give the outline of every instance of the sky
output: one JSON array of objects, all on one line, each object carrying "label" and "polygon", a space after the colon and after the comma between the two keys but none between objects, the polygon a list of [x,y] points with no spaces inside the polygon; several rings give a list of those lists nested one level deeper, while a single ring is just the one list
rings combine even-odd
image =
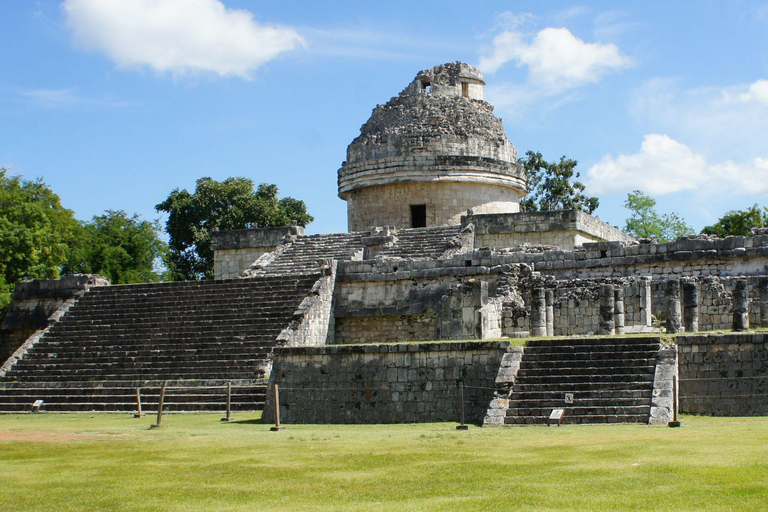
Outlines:
[{"label": "sky", "polygon": [[622,228],[630,212],[623,206],[629,192],[639,189],[656,199],[659,213],[678,212],[697,232],[730,210],[768,204],[768,1],[522,2],[514,1],[261,2],[242,0],[0,0],[0,166],[27,179],[42,178],[83,221],[110,209],[166,221],[154,208],[176,188],[193,191],[197,178],[241,176],[278,186],[281,195],[304,200],[315,219],[307,233],[346,232],[346,203],[337,197],[336,173],[346,156],[346,149],[376,106],[396,95],[424,68],[461,60],[479,68],[486,78],[486,96],[521,156],[530,150],[541,152],[546,160],[575,159],[588,193],[601,199],[595,216]]}]

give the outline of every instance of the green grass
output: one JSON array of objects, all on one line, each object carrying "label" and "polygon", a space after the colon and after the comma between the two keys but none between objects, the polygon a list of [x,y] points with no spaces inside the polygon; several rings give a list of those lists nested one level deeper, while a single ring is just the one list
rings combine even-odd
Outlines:
[{"label": "green grass", "polygon": [[271,432],[252,415],[238,415],[238,423],[220,423],[220,414],[166,415],[163,429],[148,429],[154,418],[135,419],[128,415],[40,415],[0,415],[0,510],[129,510],[133,511],[328,510],[639,510],[763,510],[768,508],[768,418],[729,418],[684,417],[682,429],[638,425],[537,427],[455,430],[455,424],[360,426],[288,426],[285,431]]}]

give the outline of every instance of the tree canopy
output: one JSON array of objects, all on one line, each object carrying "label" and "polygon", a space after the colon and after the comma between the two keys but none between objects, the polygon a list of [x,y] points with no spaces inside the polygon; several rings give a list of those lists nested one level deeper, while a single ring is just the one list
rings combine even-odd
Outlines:
[{"label": "tree canopy", "polygon": [[722,238],[731,235],[740,236],[747,236],[751,234],[751,228],[762,227],[768,226],[768,208],[759,206],[756,204],[745,210],[732,210],[723,215],[714,225],[704,227],[701,233],[716,235]]},{"label": "tree canopy", "polygon": [[69,245],[73,240],[79,226],[73,212],[63,207],[59,197],[42,180],[28,181],[19,176],[9,177],[5,168],[0,168],[0,277],[0,309],[9,303],[11,287],[17,282],[26,278],[59,278],[62,265],[66,262],[69,250]]},{"label": "tree canopy", "polygon": [[96,273],[106,277],[114,284],[118,284],[161,281],[163,277],[155,268],[157,262],[163,258],[167,251],[167,244],[158,237],[161,229],[159,223],[141,220],[137,213],[132,216],[121,210],[116,211],[108,210],[102,215],[93,217],[90,222],[82,223],[72,244],[70,254],[63,268],[63,273]]},{"label": "tree canopy", "polygon": [[692,235],[696,232],[676,213],[663,214],[659,215],[655,210],[656,200],[648,196],[638,189],[629,194],[623,206],[633,213],[626,221],[624,231],[638,238],[652,238],[661,241],[675,240],[679,237]]},{"label": "tree canopy", "polygon": [[580,173],[575,170],[578,161],[562,156],[559,162],[550,163],[544,160],[540,152],[527,151],[525,158],[518,159],[518,163],[523,166],[527,176],[529,192],[526,197],[520,204],[525,211],[548,211],[578,209],[592,214],[599,204],[599,198],[584,195],[585,186],[578,180]]},{"label": "tree canopy", "polygon": [[211,247],[211,235],[216,228],[224,230],[252,227],[269,227],[290,225],[291,221],[296,221],[298,225],[305,226],[315,219],[307,213],[305,202],[288,197],[279,199],[277,185],[261,183],[254,192],[254,183],[249,178],[233,177],[220,182],[205,176],[197,181],[194,193],[177,189],[173,190],[167,199],[156,206],[156,210],[170,214],[165,227],[170,239],[170,253],[167,261],[173,279],[180,280],[213,278],[213,251]]}]

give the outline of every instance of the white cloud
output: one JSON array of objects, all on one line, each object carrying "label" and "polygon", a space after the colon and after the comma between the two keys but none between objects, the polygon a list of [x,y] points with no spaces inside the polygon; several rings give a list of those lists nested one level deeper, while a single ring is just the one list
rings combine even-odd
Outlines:
[{"label": "white cloud", "polygon": [[740,95],[740,100],[747,102],[757,102],[768,106],[768,80],[762,79],[750,85],[748,91]]},{"label": "white cloud", "polygon": [[221,76],[235,76],[248,79],[254,70],[283,53],[305,45],[305,41],[294,29],[257,23],[249,11],[228,9],[219,0],[66,0],[62,5],[67,24],[73,32],[75,41],[86,48],[103,52],[119,66],[127,68],[148,66],[156,71],[182,75],[211,71]]},{"label": "white cloud", "polygon": [[750,84],[738,84],[726,87],[710,87],[691,89],[681,88],[679,80],[658,78],[646,82],[633,91],[630,111],[642,130],[646,132],[659,132],[666,133],[675,139],[682,140],[710,159],[744,161],[758,157],[765,157],[768,152],[765,135],[768,131],[768,80],[759,80]]},{"label": "white cloud", "polygon": [[479,66],[482,71],[493,73],[510,61],[514,61],[518,67],[525,66],[529,69],[529,81],[537,85],[546,87],[553,91],[558,91],[600,81],[605,74],[633,66],[633,60],[624,54],[613,44],[587,43],[575,36],[567,28],[556,28],[548,27],[533,35],[514,30],[505,30],[494,37],[490,54],[481,57]]},{"label": "white cloud", "polygon": [[132,103],[107,97],[88,97],[80,94],[76,88],[67,88],[63,89],[36,89],[23,91],[19,92],[36,106],[43,109],[63,109],[82,106],[104,108],[120,108],[132,106]]},{"label": "white cloud", "polygon": [[631,155],[605,156],[587,172],[589,189],[593,194],[624,192],[639,189],[651,195],[662,195],[686,190],[699,192],[704,195],[750,195],[768,193],[768,159],[757,158],[745,163],[739,163],[729,160],[719,163],[709,163],[704,156],[698,154],[686,145],[664,134],[650,134],[645,136],[639,152]]}]

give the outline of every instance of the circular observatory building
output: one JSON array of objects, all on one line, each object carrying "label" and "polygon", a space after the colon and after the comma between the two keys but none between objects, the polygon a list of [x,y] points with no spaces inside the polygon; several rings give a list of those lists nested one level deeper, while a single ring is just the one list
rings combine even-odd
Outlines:
[{"label": "circular observatory building", "polygon": [[377,106],[357,137],[348,147],[346,160],[338,171],[338,196],[347,201],[348,231],[363,231],[373,226],[428,227],[459,224],[461,217],[471,209],[475,214],[519,212],[519,199],[526,193],[525,173],[517,161],[517,150],[507,138],[502,120],[493,115],[493,107],[483,99],[485,82],[477,68],[456,61],[419,72],[411,84],[385,104]]}]

